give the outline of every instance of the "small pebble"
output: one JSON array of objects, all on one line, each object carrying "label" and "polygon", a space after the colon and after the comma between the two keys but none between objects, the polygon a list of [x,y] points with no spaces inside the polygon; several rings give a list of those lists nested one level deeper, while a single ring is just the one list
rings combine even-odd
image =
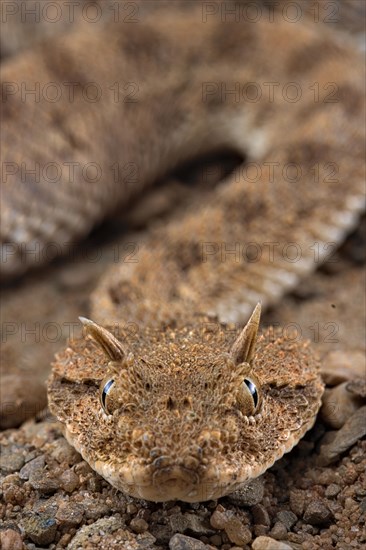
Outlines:
[{"label": "small pebble", "polygon": [[291,546],[283,541],[279,541],[269,537],[265,536],[260,536],[253,541],[252,546],[252,550],[293,550]]},{"label": "small pebble", "polygon": [[244,545],[249,543],[252,538],[251,532],[247,526],[243,524],[239,517],[234,514],[231,510],[225,510],[220,504],[211,516],[210,521],[211,525],[216,529],[225,530],[230,542],[239,545]]},{"label": "small pebble", "polygon": [[61,548],[66,548],[72,539],[73,535],[72,533],[65,533],[65,534],[61,536],[60,540],[58,542],[58,546]]},{"label": "small pebble", "polygon": [[273,527],[270,532],[270,536],[277,540],[281,540],[286,538],[287,534],[287,529],[285,525],[280,521],[276,521]]},{"label": "small pebble", "polygon": [[40,455],[27,463],[22,467],[19,473],[19,475],[20,479],[24,480],[28,480],[30,476],[36,473],[37,472],[43,471],[45,464],[45,459],[43,455]]},{"label": "small pebble", "polygon": [[95,520],[100,518],[103,516],[107,515],[110,511],[109,507],[102,497],[98,499],[94,499],[90,497],[86,497],[81,503],[84,509],[85,515],[86,518]]},{"label": "small pebble", "polygon": [[66,492],[71,493],[79,486],[80,482],[79,477],[72,469],[68,469],[63,472],[59,477],[60,484],[61,486]]},{"label": "small pebble", "polygon": [[218,530],[224,529],[225,525],[226,525],[227,519],[225,514],[226,510],[225,509],[222,505],[218,505],[216,509],[211,516],[210,521],[211,526],[215,529],[220,529]]},{"label": "small pebble", "polygon": [[333,483],[337,483],[338,480],[339,482],[339,474],[338,476],[334,469],[328,468],[326,468],[319,472],[318,473],[316,480],[320,485],[328,486]]},{"label": "small pebble", "polygon": [[344,425],[336,434],[334,438],[331,442],[325,442],[321,441],[320,454],[318,461],[320,465],[324,466],[332,463],[338,460],[340,456],[360,439],[366,435],[366,406],[363,406],[356,411],[347,421]]},{"label": "small pebble", "polygon": [[327,506],[320,501],[312,501],[307,507],[304,513],[304,517],[303,518],[305,522],[310,524],[314,526],[321,525],[325,525],[329,523],[333,519],[333,515]]},{"label": "small pebble", "polygon": [[38,471],[33,472],[29,477],[29,483],[34,489],[38,490],[42,493],[46,494],[50,494],[56,492],[60,487],[60,481],[49,472],[42,471]]},{"label": "small pebble", "polygon": [[254,529],[253,529],[255,537],[264,536],[268,534],[269,530],[269,526],[259,525],[254,525]]},{"label": "small pebble", "polygon": [[[104,538],[107,535],[116,531],[124,526],[122,519],[118,517],[110,516],[112,517],[102,518],[89,525],[84,525],[83,527],[79,528],[72,540],[68,546],[68,550],[79,550],[85,547],[90,548],[90,541],[94,535],[98,537],[102,534]],[[131,532],[131,537],[136,537]]]},{"label": "small pebble", "polygon": [[212,546],[206,544],[199,540],[180,534],[176,534],[169,540],[169,549],[172,550],[212,550]]},{"label": "small pebble", "polygon": [[102,478],[97,475],[93,475],[88,478],[86,485],[87,489],[87,490],[93,493],[95,492],[99,493],[102,489]]},{"label": "small pebble", "polygon": [[66,501],[61,503],[58,509],[55,517],[62,526],[75,526],[80,524],[83,518],[84,514],[84,508],[79,504],[72,502]]},{"label": "small pebble", "polygon": [[129,503],[126,508],[127,513],[132,515],[136,513],[138,510],[138,509],[135,504],[131,504]]},{"label": "small pebble", "polygon": [[360,503],[359,505],[362,512],[363,513],[365,513],[366,511],[366,498],[363,498]]},{"label": "small pebble", "polygon": [[260,525],[266,526],[270,527],[270,520],[269,515],[265,507],[261,504],[256,504],[258,505],[253,506],[251,510],[255,524]]},{"label": "small pebble", "polygon": [[29,517],[28,517],[23,520],[23,527],[25,532],[30,539],[35,543],[42,546],[45,546],[53,542],[56,534],[57,528],[57,524],[54,518],[35,514]]},{"label": "small pebble", "polygon": [[23,487],[18,485],[17,482],[13,482],[7,483],[5,480],[9,480],[10,476],[6,476],[8,477],[4,479],[2,486],[2,494],[4,502],[9,503],[13,505],[21,505],[24,503],[25,493]]},{"label": "small pebble", "polygon": [[264,488],[262,478],[257,478],[252,480],[249,484],[245,485],[239,489],[227,496],[228,501],[237,506],[253,506],[257,504],[262,501],[264,493]]},{"label": "small pebble", "polygon": [[130,523],[130,527],[134,532],[138,534],[143,533],[148,530],[149,526],[147,522],[144,519],[140,518],[133,518]]},{"label": "small pebble", "polygon": [[12,452],[7,449],[5,451],[2,449],[0,457],[0,468],[5,474],[12,473],[19,471],[23,467],[24,463],[24,457],[22,453],[16,452]]},{"label": "small pebble", "polygon": [[210,542],[211,543],[216,547],[220,547],[222,544],[222,538],[219,534],[215,534],[209,538]]},{"label": "small pebble", "polygon": [[238,517],[235,516],[229,520],[225,527],[225,531],[230,541],[235,544],[242,546],[248,544],[252,539],[252,535],[250,530],[247,526],[242,523]]},{"label": "small pebble", "polygon": [[6,529],[1,531],[0,532],[0,548],[3,550],[22,550],[24,548],[21,535],[17,531],[10,529]]},{"label": "small pebble", "polygon": [[337,496],[341,490],[341,488],[339,485],[332,483],[326,488],[325,492],[325,496],[328,498],[333,498]]},{"label": "small pebble", "polygon": [[183,514],[181,512],[175,513],[169,516],[169,522],[172,532],[178,532],[183,533],[187,531],[191,533],[199,536],[206,535],[208,536],[214,534],[214,530],[210,528],[206,525],[201,517],[196,514],[187,513]]},{"label": "small pebble", "polygon": [[93,471],[92,469],[87,462],[83,460],[77,464],[76,465],[74,469],[76,474],[80,476],[86,476],[91,473],[93,473]]},{"label": "small pebble", "polygon": [[292,511],[296,516],[301,517],[303,513],[305,505],[305,495],[304,491],[295,489],[290,491],[290,495],[289,497],[290,503],[290,507]]},{"label": "small pebble", "polygon": [[325,390],[322,400],[323,404],[320,413],[321,419],[329,426],[334,429],[338,429],[342,427],[348,419],[363,403],[363,399],[346,389],[350,382],[345,382],[333,388]]},{"label": "small pebble", "polygon": [[66,462],[70,466],[74,465],[80,462],[81,458],[80,454],[63,438],[61,438],[56,441],[53,444],[54,447],[51,453],[50,453],[52,457],[60,463]]},{"label": "small pebble", "polygon": [[298,518],[297,517],[293,512],[285,510],[281,510],[276,516],[276,520],[282,522],[286,527],[289,531],[296,522]]}]

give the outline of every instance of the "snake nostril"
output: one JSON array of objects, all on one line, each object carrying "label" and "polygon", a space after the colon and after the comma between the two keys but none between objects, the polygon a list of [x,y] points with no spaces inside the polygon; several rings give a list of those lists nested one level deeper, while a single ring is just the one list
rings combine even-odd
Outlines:
[{"label": "snake nostril", "polygon": [[185,397],[183,401],[183,405],[188,408],[192,406],[192,399],[189,397]]},{"label": "snake nostril", "polygon": [[196,458],[199,460],[201,460],[203,453],[203,451],[201,447],[197,445],[191,445],[189,449],[189,456],[191,456]]},{"label": "snake nostril", "polygon": [[166,402],[166,406],[168,410],[171,410],[175,409],[175,403],[171,397],[168,397],[168,398]]},{"label": "snake nostril", "polygon": [[160,456],[154,460],[153,465],[156,469],[161,469],[169,467],[171,465],[172,461],[171,457],[162,455],[164,456]]},{"label": "snake nostril", "polygon": [[195,470],[199,467],[200,463],[200,461],[195,457],[191,456],[187,456],[183,458],[182,463],[185,468],[189,470]]}]

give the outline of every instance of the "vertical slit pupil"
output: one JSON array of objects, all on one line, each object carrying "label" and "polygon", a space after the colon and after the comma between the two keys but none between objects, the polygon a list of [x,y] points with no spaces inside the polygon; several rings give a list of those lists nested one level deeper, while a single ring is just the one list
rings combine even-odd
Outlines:
[{"label": "vertical slit pupil", "polygon": [[255,407],[257,407],[258,401],[258,395],[256,387],[253,383],[253,382],[247,379],[244,380],[244,381],[250,392],[253,398],[254,403]]},{"label": "vertical slit pupil", "polygon": [[104,409],[106,409],[106,398],[111,388],[114,383],[114,379],[110,379],[105,385],[103,389],[102,396],[102,404]]}]

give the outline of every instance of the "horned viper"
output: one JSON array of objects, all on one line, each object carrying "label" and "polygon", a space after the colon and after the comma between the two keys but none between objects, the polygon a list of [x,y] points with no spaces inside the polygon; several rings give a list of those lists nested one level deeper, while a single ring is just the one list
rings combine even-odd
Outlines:
[{"label": "horned viper", "polygon": [[[226,494],[262,472],[289,450],[314,422],[322,392],[317,361],[308,345],[298,343],[282,331],[269,330],[258,338],[259,305],[242,332],[235,324],[247,320],[257,302],[272,304],[324,259],[355,223],[363,205],[364,161],[364,132],[360,122],[364,107],[362,62],[350,41],[305,16],[295,21],[284,11],[271,10],[259,1],[257,17],[244,10],[252,3],[198,3],[177,15],[174,8],[153,11],[134,23],[113,19],[96,30],[86,24],[50,43],[46,51],[39,47],[5,64],[2,70],[6,176],[3,180],[2,252],[4,277],[11,277],[43,259],[50,243],[62,252],[71,240],[86,234],[96,222],[151,184],[156,178],[191,156],[227,147],[240,152],[246,163],[208,195],[205,204],[194,205],[168,226],[152,230],[134,263],[113,266],[101,281],[92,298],[92,317],[96,322],[83,319],[87,334],[98,343],[100,350],[88,339],[74,341],[57,357],[49,384],[50,409],[65,425],[66,436],[90,464],[110,482],[130,494],[153,500],[202,500]],[[19,74],[33,93],[34,100],[24,100]],[[58,101],[49,99],[51,82]]]}]

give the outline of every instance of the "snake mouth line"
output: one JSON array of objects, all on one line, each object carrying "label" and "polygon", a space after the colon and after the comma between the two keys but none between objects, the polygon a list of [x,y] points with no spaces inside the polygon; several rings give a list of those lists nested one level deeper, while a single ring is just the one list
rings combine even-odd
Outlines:
[{"label": "snake mouth line", "polygon": [[155,471],[152,478],[152,483],[154,488],[158,495],[161,494],[161,498],[165,499],[184,498],[188,497],[191,493],[196,491],[200,480],[199,475],[194,471],[178,465],[174,465],[161,468]]}]

